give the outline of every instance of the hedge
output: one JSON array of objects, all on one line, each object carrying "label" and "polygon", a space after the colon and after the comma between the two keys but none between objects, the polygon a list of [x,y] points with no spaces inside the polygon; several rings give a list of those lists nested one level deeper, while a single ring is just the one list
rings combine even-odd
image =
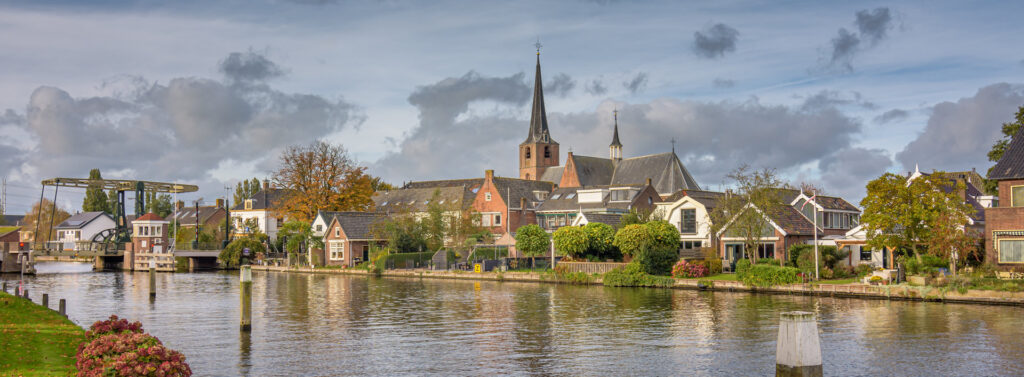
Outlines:
[{"label": "hedge", "polygon": [[423,266],[429,264],[435,252],[418,252],[414,253],[391,253],[383,257],[383,264],[389,268],[406,268],[406,261],[412,261],[414,265],[419,264],[419,266]]},{"label": "hedge", "polygon": [[604,274],[602,281],[603,285],[613,287],[670,287],[674,285],[675,281],[673,278],[649,275],[644,272],[642,266],[635,262],[631,262],[624,267],[614,269]]},{"label": "hedge", "polygon": [[745,285],[755,287],[768,287],[798,283],[801,281],[799,276],[800,270],[792,267],[782,267],[766,264],[756,264],[748,268],[740,279]]}]

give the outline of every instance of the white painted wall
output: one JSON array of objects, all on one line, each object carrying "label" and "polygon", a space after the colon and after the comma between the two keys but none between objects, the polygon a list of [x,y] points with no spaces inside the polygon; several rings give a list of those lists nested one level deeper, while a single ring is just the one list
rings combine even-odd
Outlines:
[{"label": "white painted wall", "polygon": [[711,221],[710,216],[705,206],[692,198],[688,197],[684,197],[674,202],[666,203],[659,203],[656,208],[664,214],[664,219],[680,230],[682,219],[682,210],[687,209],[692,209],[696,211],[697,230],[696,234],[680,234],[682,240],[699,240],[704,241],[706,245],[711,245]]}]

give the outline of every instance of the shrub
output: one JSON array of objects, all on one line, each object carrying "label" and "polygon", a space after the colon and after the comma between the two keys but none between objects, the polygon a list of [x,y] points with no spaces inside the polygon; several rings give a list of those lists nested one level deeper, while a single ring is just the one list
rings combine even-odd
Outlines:
[{"label": "shrub", "polygon": [[654,276],[645,273],[642,268],[638,263],[632,262],[623,267],[617,268],[604,274],[603,281],[603,285],[614,287],[671,287],[674,283],[674,279],[666,277]]},{"label": "shrub", "polygon": [[678,249],[668,247],[663,245],[645,248],[638,251],[634,256],[633,261],[641,265],[645,273],[652,275],[670,275],[672,266],[678,259]]},{"label": "shrub", "polygon": [[765,264],[759,264],[748,267],[749,269],[743,276],[741,280],[745,285],[755,287],[770,287],[774,286],[792,284],[800,282],[799,269],[791,267],[782,267]]},{"label": "shrub", "polygon": [[521,227],[517,230],[515,238],[517,250],[523,253],[523,255],[530,257],[542,256],[547,254],[550,247],[550,237],[544,230],[537,225],[533,224],[529,224]]},{"label": "shrub", "polygon": [[833,271],[833,277],[839,279],[843,279],[855,276],[854,268],[852,266],[839,264],[841,265],[837,265]]},{"label": "shrub", "polygon": [[756,264],[766,264],[770,265],[781,266],[781,261],[777,259],[771,258],[760,258],[756,260]]},{"label": "shrub", "polygon": [[667,221],[661,220],[657,220],[646,223],[645,226],[649,229],[654,247],[661,247],[674,250],[678,250],[680,246],[680,234],[678,229]]},{"label": "shrub", "polygon": [[79,371],[79,376],[191,376],[191,371],[182,354],[176,351],[168,349],[156,338],[143,332],[141,324],[137,322],[131,323],[112,315],[109,320],[95,322],[87,333],[87,340],[79,345],[76,357],[76,366]]},{"label": "shrub", "polygon": [[595,222],[590,222],[582,228],[586,234],[589,245],[587,255],[596,257],[600,260],[601,258],[610,259],[621,259],[621,254],[614,245],[615,229],[609,225]]},{"label": "shrub", "polygon": [[856,276],[861,277],[871,274],[874,269],[873,265],[867,264],[859,264],[861,265],[856,266],[855,270]]},{"label": "shrub", "polygon": [[824,279],[832,279],[835,277],[834,274],[834,270],[828,267],[823,267],[819,272],[821,278]]},{"label": "shrub", "polygon": [[563,265],[557,265],[554,269],[554,274],[558,280],[572,284],[587,284],[591,282],[591,277],[587,274],[583,272],[569,272],[567,267]]},{"label": "shrub", "polygon": [[[814,245],[800,244],[790,246],[789,253],[789,265],[797,267],[806,272],[808,271],[813,275],[814,265]],[[823,246],[819,245],[818,249],[820,254],[819,263],[821,267],[835,268],[836,262],[847,257],[850,252],[845,250],[837,250],[835,246]],[[804,258],[804,266],[801,266],[800,258]]]},{"label": "shrub", "polygon": [[701,248],[701,252],[704,259],[704,263],[708,267],[710,275],[718,274],[722,273],[722,261],[717,252],[714,248],[706,247]]},{"label": "shrub", "polygon": [[254,259],[257,253],[261,253],[265,252],[265,248],[261,242],[255,238],[251,237],[244,237],[233,241],[224,248],[219,255],[219,258],[228,268],[238,266],[241,261],[243,250],[247,248],[250,249],[249,259]]},{"label": "shrub", "polygon": [[744,258],[737,261],[735,269],[736,269],[735,273],[737,274],[737,279],[742,280],[747,272],[751,267],[750,260]]},{"label": "shrub", "polygon": [[690,263],[685,260],[681,260],[675,264],[672,269],[672,276],[679,278],[699,278],[708,276],[709,272],[708,267],[701,261]]},{"label": "shrub", "polygon": [[590,246],[586,231],[582,227],[568,226],[557,229],[553,234],[553,239],[556,251],[561,255],[567,255],[573,257],[581,257],[586,253]]},{"label": "shrub", "polygon": [[623,255],[634,256],[641,250],[651,247],[653,240],[651,233],[648,227],[638,224],[632,224],[619,229],[614,238],[613,245],[619,249]]}]

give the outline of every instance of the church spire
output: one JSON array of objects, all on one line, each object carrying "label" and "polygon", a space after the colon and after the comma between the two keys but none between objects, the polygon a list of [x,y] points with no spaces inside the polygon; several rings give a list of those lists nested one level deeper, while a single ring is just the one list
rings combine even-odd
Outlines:
[{"label": "church spire", "polygon": [[550,136],[543,96],[541,69],[539,58],[541,45],[538,41],[535,45],[537,49],[537,59],[535,77],[535,82],[529,134],[524,143],[532,143],[537,142],[550,143],[554,143]]},{"label": "church spire", "polygon": [[622,158],[622,144],[620,143],[618,131],[617,118],[617,114],[618,112],[616,108],[613,112],[614,120],[614,125],[613,138],[611,144],[609,145],[610,159],[615,163],[619,162]]}]

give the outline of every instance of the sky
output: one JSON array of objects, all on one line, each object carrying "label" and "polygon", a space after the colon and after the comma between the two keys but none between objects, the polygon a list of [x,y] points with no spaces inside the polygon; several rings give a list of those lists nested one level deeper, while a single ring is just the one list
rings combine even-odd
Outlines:
[{"label": "sky", "polygon": [[[1024,43],[1019,18],[1024,2],[965,3],[954,1],[872,2],[777,1],[445,1],[360,0],[230,1],[64,1],[0,2],[0,174],[8,178],[8,213],[24,213],[40,194],[40,180],[55,177],[86,177],[90,168],[100,168],[105,178],[142,179],[197,184],[201,190],[178,199],[212,201],[241,179],[272,177],[283,148],[320,139],[343,145],[370,173],[391,182],[478,177],[487,169],[516,178],[518,145],[527,135],[538,40],[551,135],[564,153],[607,157],[615,109],[625,158],[674,150],[703,189],[720,190],[730,185],[726,175],[742,165],[773,169],[791,183],[807,182],[857,204],[864,195],[866,182],[887,172],[976,169],[983,174],[992,164],[985,155],[1024,100]],[[72,211],[79,210],[84,192],[64,190],[57,202]]]}]

